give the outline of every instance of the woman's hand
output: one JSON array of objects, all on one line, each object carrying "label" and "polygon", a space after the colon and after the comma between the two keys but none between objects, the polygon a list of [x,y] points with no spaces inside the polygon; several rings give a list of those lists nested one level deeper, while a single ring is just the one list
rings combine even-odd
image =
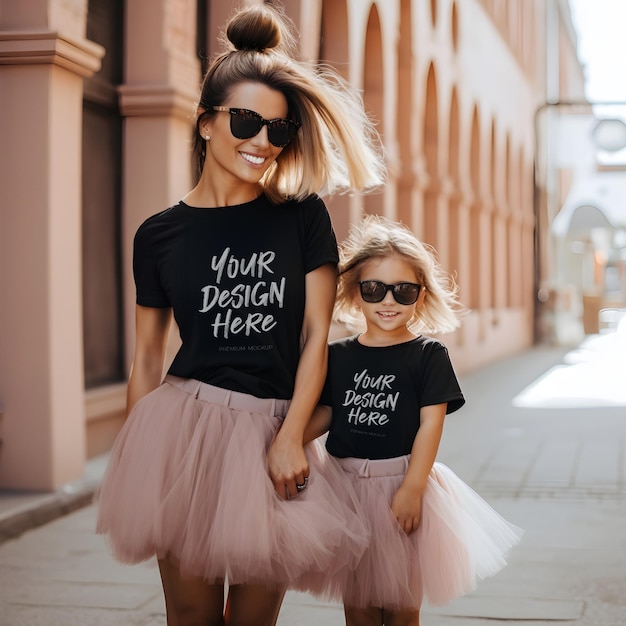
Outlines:
[{"label": "woman's hand", "polygon": [[407,535],[418,529],[420,522],[422,493],[402,483],[392,498],[391,507],[392,511],[400,526]]},{"label": "woman's hand", "polygon": [[297,495],[307,487],[309,474],[309,465],[304,450],[302,442],[295,438],[291,438],[285,433],[279,430],[271,444],[267,454],[268,471],[277,493],[282,499],[288,499]]}]

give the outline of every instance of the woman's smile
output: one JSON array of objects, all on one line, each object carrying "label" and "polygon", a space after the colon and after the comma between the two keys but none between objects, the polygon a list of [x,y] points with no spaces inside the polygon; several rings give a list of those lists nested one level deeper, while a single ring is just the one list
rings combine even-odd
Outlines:
[{"label": "woman's smile", "polygon": [[239,151],[242,158],[252,165],[256,166],[260,166],[264,164],[267,158],[262,156],[256,155],[247,152]]}]

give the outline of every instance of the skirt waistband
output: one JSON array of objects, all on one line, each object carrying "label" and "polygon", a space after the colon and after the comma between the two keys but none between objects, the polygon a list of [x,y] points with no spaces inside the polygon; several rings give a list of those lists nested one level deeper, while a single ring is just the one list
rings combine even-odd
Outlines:
[{"label": "skirt waistband", "polygon": [[405,475],[409,465],[410,455],[406,455],[387,459],[365,459],[350,457],[336,459],[345,471],[356,475],[361,478],[378,477],[401,475]]},{"label": "skirt waistband", "polygon": [[231,408],[285,418],[290,404],[289,400],[270,398],[261,398],[248,394],[222,388],[193,379],[182,378],[167,374],[163,381],[176,387],[198,399],[222,405]]}]

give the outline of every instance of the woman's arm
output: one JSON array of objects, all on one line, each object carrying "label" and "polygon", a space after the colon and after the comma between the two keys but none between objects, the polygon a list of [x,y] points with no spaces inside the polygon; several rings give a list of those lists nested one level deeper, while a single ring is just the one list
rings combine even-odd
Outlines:
[{"label": "woman's arm", "polygon": [[302,334],[303,346],[295,379],[294,392],[290,407],[282,425],[268,451],[268,470],[277,493],[284,498],[297,495],[296,484],[302,484],[309,473],[308,463],[303,448],[304,431],[318,402],[325,379],[327,368],[327,342],[336,290],[336,268],[329,263],[307,274],[305,284],[305,307]]},{"label": "woman's arm", "polygon": [[441,404],[423,407],[420,412],[420,426],[412,447],[409,465],[405,478],[392,499],[391,508],[398,522],[405,532],[409,534],[418,528],[420,522],[421,500],[426,487],[428,477],[435,461],[442,434],[447,404]]},{"label": "woman's arm", "polygon": [[136,335],[134,355],[127,390],[127,416],[138,400],[157,387],[161,382],[163,367],[166,351],[167,337],[171,316],[171,309],[145,307],[136,305]]}]

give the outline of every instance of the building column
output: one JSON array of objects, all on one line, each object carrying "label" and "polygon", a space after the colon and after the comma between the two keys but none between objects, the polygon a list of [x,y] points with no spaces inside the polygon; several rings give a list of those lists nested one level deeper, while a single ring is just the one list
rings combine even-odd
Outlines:
[{"label": "building column", "polygon": [[[124,286],[127,370],[132,362],[135,322],[135,287],[132,275],[132,248],[134,235],[139,225],[149,216],[163,210],[180,199],[193,185],[191,142],[194,125],[194,107],[199,97],[201,73],[196,50],[196,2],[192,0],[154,0],[154,2],[128,2],[126,9],[126,83],[120,87],[120,109],[124,117],[122,227],[122,254]],[[170,356],[177,346],[176,334],[173,330],[170,345]]]},{"label": "building column", "polygon": [[71,4],[58,0],[32,0],[28,3],[7,3],[0,15],[0,134],[3,144],[12,148],[0,153],[0,291],[4,296],[0,312],[0,488],[50,491],[82,476],[86,451],[85,435],[81,273],[81,155],[83,79],[99,70],[103,49],[84,38],[87,0]]},{"label": "building column", "polygon": [[301,58],[316,63],[319,59],[320,38],[322,14],[322,0],[283,0],[282,3],[286,13],[293,21],[299,33],[299,50]]}]

